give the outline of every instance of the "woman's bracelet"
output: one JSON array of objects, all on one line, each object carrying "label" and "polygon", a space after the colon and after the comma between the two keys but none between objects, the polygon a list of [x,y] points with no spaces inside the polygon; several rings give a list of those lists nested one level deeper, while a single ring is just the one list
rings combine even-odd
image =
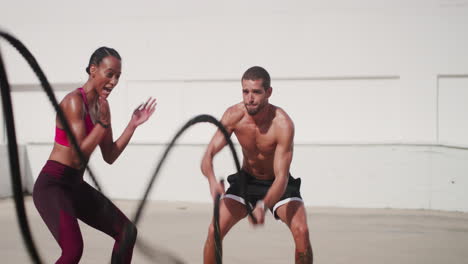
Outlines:
[{"label": "woman's bracelet", "polygon": [[102,121],[98,120],[97,119],[97,123],[101,125],[101,126],[105,128],[109,128],[109,125],[111,124],[104,124]]}]

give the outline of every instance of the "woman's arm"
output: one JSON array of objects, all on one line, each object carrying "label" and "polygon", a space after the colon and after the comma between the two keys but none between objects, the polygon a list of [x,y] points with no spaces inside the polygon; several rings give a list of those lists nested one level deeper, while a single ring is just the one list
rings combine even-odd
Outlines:
[{"label": "woman's arm", "polygon": [[[95,126],[88,136],[86,136],[86,127],[85,129],[83,102],[80,96],[71,95],[63,101],[61,105],[64,112],[66,118],[71,128],[71,131],[77,140],[77,142],[86,159],[88,159],[101,140],[102,140],[106,133],[106,128],[100,125]],[[71,142],[70,138],[68,142]]]},{"label": "woman's arm", "polygon": [[109,127],[106,133],[100,144],[100,146],[103,158],[107,163],[112,164],[120,155],[127,146],[137,127],[147,121],[152,114],[154,113],[156,105],[156,99],[149,98],[146,103],[141,105],[134,111],[131,119],[127,126],[120,137],[114,142],[113,139],[113,134],[111,124],[109,124]]}]

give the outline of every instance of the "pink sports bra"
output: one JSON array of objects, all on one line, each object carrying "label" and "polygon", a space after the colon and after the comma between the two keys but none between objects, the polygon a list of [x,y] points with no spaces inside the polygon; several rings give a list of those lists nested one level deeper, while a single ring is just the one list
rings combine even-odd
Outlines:
[{"label": "pink sports bra", "polygon": [[[94,127],[94,125],[89,114],[89,111],[87,99],[85,94],[83,88],[78,88],[82,96],[86,111],[85,119],[85,123],[86,135],[88,135]],[[61,145],[69,147],[70,145],[65,130],[60,128],[56,127],[55,138],[55,142],[56,142]]]}]

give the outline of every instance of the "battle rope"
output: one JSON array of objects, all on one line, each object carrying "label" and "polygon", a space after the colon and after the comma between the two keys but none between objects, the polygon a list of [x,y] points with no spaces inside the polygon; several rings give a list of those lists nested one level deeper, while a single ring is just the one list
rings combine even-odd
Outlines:
[{"label": "battle rope", "polygon": [[[21,175],[19,165],[18,151],[11,98],[11,91],[2,57],[0,52],[0,85],[2,97],[2,102],[7,128],[8,146],[10,165],[12,185],[17,216],[23,238],[30,256],[33,262],[38,264],[42,263],[40,257],[33,241],[29,226],[25,209],[22,190]],[[82,168],[87,165],[87,160],[81,151],[75,137],[71,132],[70,126],[64,115],[63,111],[59,106],[51,87],[45,75],[32,54],[19,40],[7,33],[0,30],[0,36],[7,40],[23,57],[28,63],[38,78],[43,88],[56,111],[59,119],[81,161]],[[135,215],[134,220],[135,225],[138,223],[145,205],[147,198],[162,165],[170,150],[183,132],[191,126],[197,123],[204,122],[208,122],[216,125],[223,134],[232,152],[237,171],[240,172],[240,164],[232,142],[229,137],[229,135],[223,125],[213,117],[208,115],[200,115],[190,120],[180,129],[167,148],[156,169],[149,183]],[[216,197],[214,208],[215,240],[216,258],[216,263],[222,263],[222,250],[219,226],[219,196]],[[145,243],[137,243],[142,251],[148,255],[154,257],[154,253],[149,253],[150,251],[157,252],[161,252],[167,255],[168,253],[152,249],[145,245]],[[97,189],[102,192],[101,188],[93,172],[87,167],[89,175]],[[244,198],[246,194],[246,179],[242,179],[242,173],[238,173],[241,175],[241,194]],[[249,216],[256,221],[252,214],[252,206],[247,203],[246,206]],[[176,263],[182,263],[172,256],[168,257]]]},{"label": "battle rope", "polygon": [[[179,137],[190,127],[198,123],[208,122],[214,124],[223,134],[232,154],[236,169],[240,178],[240,192],[242,197],[246,200],[246,195],[247,183],[246,176],[241,170],[239,159],[229,134],[221,122],[212,116],[208,115],[199,115],[194,117],[185,123],[174,136],[164,152],[148,184],[144,194],[141,200],[132,222],[136,225],[138,224],[147,201],[148,196],[158,174],[165,160]],[[214,222],[218,227],[215,231],[215,247],[217,260],[217,264],[221,264],[222,249],[221,248],[221,240],[219,231],[219,224],[217,224],[219,220],[219,213],[215,208]],[[249,203],[245,204],[249,216],[251,217],[255,224],[256,220],[252,213],[253,209]],[[219,211],[219,196],[215,201],[215,207]],[[122,246],[125,247],[124,242]]]}]

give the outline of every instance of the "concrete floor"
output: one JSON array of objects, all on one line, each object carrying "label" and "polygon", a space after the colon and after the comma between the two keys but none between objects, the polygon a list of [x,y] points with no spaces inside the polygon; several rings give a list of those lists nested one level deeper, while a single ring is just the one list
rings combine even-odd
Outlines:
[{"label": "concrete floor", "polygon": [[[315,263],[325,264],[354,263],[392,263],[407,264],[430,263],[468,263],[468,213],[414,210],[322,208],[308,207],[308,219],[315,258]],[[139,228],[139,237],[159,250],[166,250],[178,256],[186,263],[202,263],[202,249],[212,212],[211,204],[198,204],[182,202],[152,202],[148,204]],[[226,238],[223,245],[224,254],[223,263],[293,263],[294,245],[289,231],[283,223],[275,221],[269,213],[264,227],[254,229],[244,220],[233,228]],[[1,263],[21,264],[31,262],[25,250],[19,231],[14,210],[14,205],[11,199],[2,199],[0,203],[0,247]],[[53,263],[60,253],[58,246],[35,209],[30,197],[26,197],[26,206],[34,239],[44,263]],[[113,240],[104,234],[81,223],[85,246],[81,263],[109,263]],[[116,201],[117,205],[130,217],[134,211],[137,203],[133,201]],[[147,259],[137,248],[134,253],[133,263],[167,263],[164,259],[156,262]]]}]

